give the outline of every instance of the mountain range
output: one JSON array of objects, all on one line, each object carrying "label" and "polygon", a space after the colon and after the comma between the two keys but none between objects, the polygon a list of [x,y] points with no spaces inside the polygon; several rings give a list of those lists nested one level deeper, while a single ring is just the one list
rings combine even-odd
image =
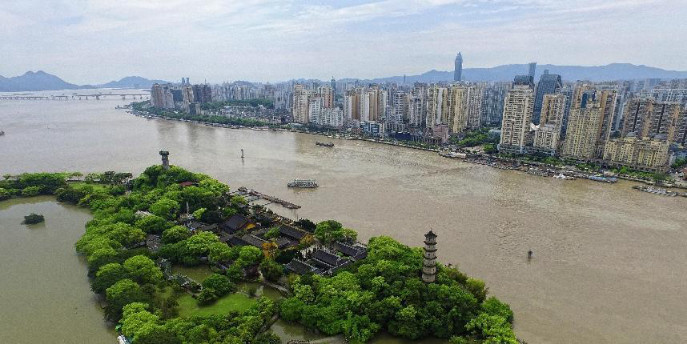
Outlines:
[{"label": "mountain range", "polygon": [[0,92],[42,91],[47,90],[81,89],[104,88],[150,88],[153,83],[167,83],[166,81],[158,80],[151,80],[137,76],[132,76],[126,77],[118,81],[112,81],[107,83],[95,85],[78,85],[67,82],[56,76],[42,71],[33,72],[28,70],[24,75],[7,78],[0,76]]},{"label": "mountain range", "polygon": [[[537,72],[535,76],[535,82],[546,69],[553,74],[559,74],[564,81],[575,81],[580,80],[599,81],[634,80],[654,78],[665,79],[678,79],[687,78],[687,71],[674,71],[641,65],[635,65],[627,63],[616,63],[603,66],[562,66],[547,64],[537,66]],[[510,64],[487,68],[464,68],[462,77],[463,81],[512,81],[515,76],[528,73],[528,64]],[[453,81],[453,71],[442,71],[433,70],[419,75],[409,75],[405,76],[405,83],[423,82],[427,83],[447,81]],[[402,83],[404,76],[394,76],[390,77],[373,79],[363,81],[377,83],[389,82]]]},{"label": "mountain range", "polygon": [[[687,78],[687,71],[675,71],[641,65],[635,65],[627,63],[614,63],[603,66],[563,66],[547,64],[538,66],[535,81],[546,70],[554,74],[560,74],[564,81],[590,80],[594,81],[633,80],[654,78],[663,79],[682,79]],[[0,76],[0,92],[11,92],[95,88],[149,88],[155,83],[168,83],[162,80],[152,80],[137,76],[129,76],[117,81],[94,85],[78,85],[69,83],[54,75],[41,71],[34,72],[30,71],[22,75],[8,78]],[[512,81],[515,75],[527,74],[528,70],[528,64],[512,64],[486,68],[463,68],[463,81]],[[391,82],[411,84],[415,82],[444,82],[453,80],[453,71],[442,71],[433,70],[417,75],[396,76],[363,80],[359,79],[342,79],[338,81],[356,81],[375,83]]]}]

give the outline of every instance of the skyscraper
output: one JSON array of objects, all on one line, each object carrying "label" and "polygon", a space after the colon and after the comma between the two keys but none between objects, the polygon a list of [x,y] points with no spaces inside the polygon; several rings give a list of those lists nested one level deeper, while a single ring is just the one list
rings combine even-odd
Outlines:
[{"label": "skyscraper", "polygon": [[530,76],[517,76],[512,89],[508,93],[505,100],[502,124],[502,129],[501,140],[499,146],[499,150],[521,154],[526,152],[526,146],[530,145],[532,138],[530,131],[530,126],[534,103],[534,93],[532,79]]},{"label": "skyscraper", "polygon": [[587,85],[582,85],[576,89],[575,94],[566,132],[566,139],[563,146],[562,155],[582,160],[589,160],[602,157],[605,144],[610,136],[609,123],[612,123],[612,119],[614,111],[615,101],[617,93],[613,90],[597,90]]},{"label": "skyscraper", "polygon": [[532,62],[530,63],[529,64],[529,70],[528,75],[534,78],[536,73],[536,68],[537,64],[536,62]]},{"label": "skyscraper", "polygon": [[459,52],[455,60],[454,80],[456,82],[462,81],[462,67],[463,59],[461,53]]},{"label": "skyscraper", "polygon": [[539,83],[537,84],[533,116],[532,121],[535,124],[540,124],[540,117],[542,109],[542,104],[544,95],[549,94],[553,94],[559,91],[562,87],[562,81],[560,75],[556,74],[549,74],[547,69],[545,70],[540,79]]},{"label": "skyscraper", "polygon": [[294,122],[301,123],[303,124],[308,123],[309,97],[309,91],[301,84],[295,84],[294,86],[292,106],[292,114]]}]

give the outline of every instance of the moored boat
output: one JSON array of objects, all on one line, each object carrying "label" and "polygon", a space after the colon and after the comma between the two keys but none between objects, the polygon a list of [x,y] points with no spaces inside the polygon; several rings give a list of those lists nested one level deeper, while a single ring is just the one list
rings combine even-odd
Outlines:
[{"label": "moored boat", "polygon": [[329,148],[334,147],[334,143],[331,142],[327,143],[319,142],[319,141],[315,143],[318,146],[331,147]]},{"label": "moored boat", "polygon": [[315,180],[311,179],[294,179],[294,180],[288,183],[287,186],[291,188],[316,188],[319,186]]}]

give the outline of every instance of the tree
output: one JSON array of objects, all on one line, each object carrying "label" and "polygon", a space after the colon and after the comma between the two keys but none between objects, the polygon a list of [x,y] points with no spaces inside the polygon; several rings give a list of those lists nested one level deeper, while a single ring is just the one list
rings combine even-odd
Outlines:
[{"label": "tree", "polygon": [[203,288],[201,292],[198,295],[197,300],[200,305],[208,305],[215,302],[216,300],[220,298],[220,296],[217,292],[217,291],[212,288],[207,287],[209,288]]},{"label": "tree", "polygon": [[477,317],[473,318],[466,326],[466,329],[481,338],[485,340],[485,343],[490,343],[517,344],[517,341],[510,324],[505,318],[497,315],[490,315],[486,313],[480,313]]},{"label": "tree", "polygon": [[127,272],[121,264],[117,263],[111,263],[103,265],[99,268],[91,284],[91,289],[95,292],[100,294],[105,292],[107,288],[113,285],[118,281],[127,278]]},{"label": "tree", "polygon": [[130,279],[123,279],[106,289],[106,295],[107,305],[105,309],[105,313],[107,318],[112,321],[116,321],[120,319],[122,315],[122,310],[125,305],[135,302],[147,303],[149,298],[141,289],[137,283]]},{"label": "tree", "polygon": [[154,214],[168,220],[171,220],[175,218],[180,208],[179,203],[173,200],[165,198],[163,198],[150,205],[149,211]]},{"label": "tree", "polygon": [[135,221],[135,226],[147,233],[160,234],[164,232],[167,229],[171,227],[171,225],[168,221],[161,217],[156,215],[147,215]]},{"label": "tree", "polygon": [[216,264],[217,263],[222,263],[234,260],[238,257],[238,249],[230,248],[225,244],[221,242],[217,242],[210,245],[209,254],[208,258],[209,258],[210,263]]},{"label": "tree", "polygon": [[260,265],[260,270],[262,274],[265,279],[271,282],[276,282],[282,277],[284,273],[284,269],[282,265],[277,263],[273,260],[269,259],[265,259]]},{"label": "tree", "polygon": [[189,254],[195,257],[207,256],[208,255],[213,244],[218,243],[219,239],[216,234],[209,232],[203,231],[192,236],[186,240],[186,247]]},{"label": "tree", "polygon": [[147,310],[148,304],[136,302],[125,305],[123,308],[122,326],[121,331],[125,336],[133,338],[135,343],[138,335],[146,325],[154,324],[158,321],[158,317]]},{"label": "tree", "polygon": [[191,237],[191,233],[189,229],[183,226],[174,226],[163,231],[162,237],[162,242],[166,244],[174,243],[182,241],[187,239]]},{"label": "tree", "polygon": [[202,284],[203,288],[209,288],[214,289],[219,297],[226,295],[235,291],[236,287],[227,276],[215,273],[205,279]]},{"label": "tree", "polygon": [[279,228],[280,227],[276,226],[271,228],[265,233],[264,237],[268,239],[276,239],[280,234]]},{"label": "tree", "polygon": [[316,228],[316,224],[310,220],[308,219],[303,218],[295,222],[294,224],[299,227],[313,234]]},{"label": "tree", "polygon": [[43,222],[44,222],[44,216],[39,214],[32,213],[24,217],[23,225],[24,224],[30,225],[34,224],[37,224]]},{"label": "tree", "polygon": [[263,258],[263,254],[261,250],[253,246],[242,246],[239,252],[238,265],[245,267],[250,266],[254,266],[259,264]]},{"label": "tree", "polygon": [[141,284],[147,284],[145,283],[155,284],[160,282],[163,278],[163,274],[159,267],[148,257],[141,255],[137,255],[126,260],[123,265],[124,268],[131,279]]},{"label": "tree", "polygon": [[317,224],[315,231],[315,237],[322,242],[326,244],[331,244],[332,242],[346,239],[347,240],[355,240],[357,236],[357,233],[351,229],[343,228],[341,223],[333,220],[327,220],[321,222]]},{"label": "tree", "polygon": [[484,301],[488,292],[488,288],[485,287],[485,283],[478,279],[468,278],[465,286],[475,297],[478,301],[480,303]]}]

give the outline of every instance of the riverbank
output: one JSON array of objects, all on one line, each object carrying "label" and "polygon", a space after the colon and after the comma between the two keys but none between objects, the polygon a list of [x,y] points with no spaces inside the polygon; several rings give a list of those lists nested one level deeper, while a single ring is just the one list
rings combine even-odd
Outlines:
[{"label": "riverbank", "polygon": [[[654,181],[643,179],[628,175],[616,174],[609,174],[604,171],[583,171],[574,166],[557,166],[549,164],[512,158],[506,158],[491,154],[480,153],[476,154],[468,151],[450,151],[420,143],[416,145],[405,143],[401,141],[366,137],[357,135],[325,132],[326,131],[311,131],[306,129],[260,126],[254,127],[188,120],[181,118],[176,118],[152,114],[144,111],[128,110],[127,112],[139,117],[150,119],[154,118],[230,129],[245,129],[261,131],[271,130],[276,131],[287,131],[304,134],[323,136],[331,139],[348,140],[358,140],[373,143],[436,153],[443,157],[503,170],[515,171],[541,177],[547,177],[566,180],[584,179],[597,182],[613,184],[619,179],[640,183],[650,186],[655,185]],[[667,188],[687,189],[687,187],[679,184],[666,184]]]}]

